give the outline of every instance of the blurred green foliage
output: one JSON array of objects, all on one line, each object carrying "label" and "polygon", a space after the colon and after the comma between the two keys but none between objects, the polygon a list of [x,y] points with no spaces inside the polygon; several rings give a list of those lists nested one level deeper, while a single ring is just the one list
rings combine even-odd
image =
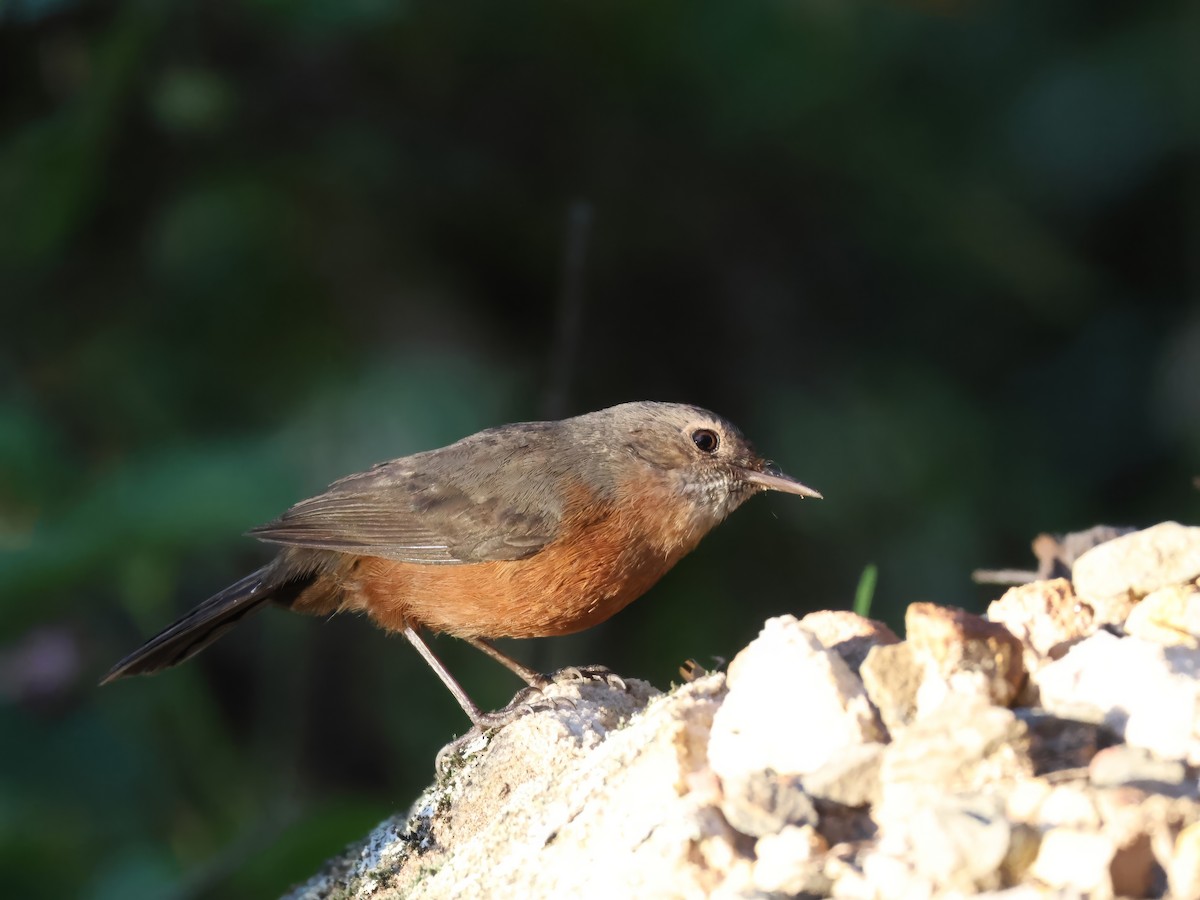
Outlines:
[{"label": "blurred green foliage", "polygon": [[[1180,3],[936,4],[876,6],[813,2],[418,3],[395,0],[249,0],[239,3],[0,0],[0,740],[0,881],[14,898],[272,897],[412,797],[431,776],[434,751],[466,725],[457,707],[405,645],[355,621],[318,622],[268,613],[172,673],[95,690],[97,676],[141,640],[266,557],[242,532],[341,475],[505,421],[577,412],[637,397],[707,404],[735,420],[786,469],[824,492],[824,503],[756,500],[617,621],[573,638],[509,648],[541,667],[598,661],[666,687],[683,658],[730,657],[770,614],[849,606],[872,563],[871,613],[898,625],[905,603],[920,599],[977,607],[996,592],[969,584],[973,567],[1030,564],[1027,541],[1039,531],[1195,517],[1200,450],[1200,310],[1198,306],[1200,83],[1197,12]],[[502,705],[518,685],[469,649],[444,640],[437,647],[482,705]],[[579,298],[562,286],[571,210],[591,212]]]}]

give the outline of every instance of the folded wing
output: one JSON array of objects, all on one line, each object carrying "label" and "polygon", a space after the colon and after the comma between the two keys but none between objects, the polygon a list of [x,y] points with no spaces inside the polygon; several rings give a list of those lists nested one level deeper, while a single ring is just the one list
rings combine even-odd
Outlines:
[{"label": "folded wing", "polygon": [[299,547],[337,551],[423,564],[456,564],[525,558],[545,546],[556,535],[561,505],[539,493],[538,498],[496,495],[461,479],[434,476],[396,461],[335,483],[324,493],[295,505],[276,520],[251,530],[249,534],[266,542]]}]

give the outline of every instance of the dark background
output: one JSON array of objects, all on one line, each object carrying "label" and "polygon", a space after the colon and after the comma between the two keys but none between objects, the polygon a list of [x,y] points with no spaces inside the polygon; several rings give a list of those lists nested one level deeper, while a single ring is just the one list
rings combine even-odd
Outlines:
[{"label": "dark background", "polygon": [[[466,726],[459,709],[407,645],[353,619],[320,622],[269,611],[181,669],[96,690],[106,667],[181,612],[266,559],[266,549],[238,535],[344,474],[502,422],[571,414],[638,397],[699,402],[735,420],[781,467],[826,493],[822,503],[772,495],[746,506],[646,597],[604,626],[574,639],[506,645],[538,667],[598,661],[666,688],[685,658],[731,657],[771,614],[850,606],[864,566],[879,566],[873,613],[895,624],[915,599],[980,608],[999,591],[970,583],[973,567],[1032,564],[1027,542],[1039,531],[1195,518],[1200,500],[1200,315],[1198,291],[1200,16],[1194,3],[854,5],[840,2],[406,2],[399,0],[84,3],[73,0],[0,2],[0,882],[11,897],[272,897],[413,797],[431,777],[435,750]],[[481,705],[503,705],[518,683],[470,649],[444,638],[435,645]]]}]

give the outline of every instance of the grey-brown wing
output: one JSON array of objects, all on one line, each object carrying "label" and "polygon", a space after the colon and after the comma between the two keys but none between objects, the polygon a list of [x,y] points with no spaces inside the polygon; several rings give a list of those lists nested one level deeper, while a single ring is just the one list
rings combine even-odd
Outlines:
[{"label": "grey-brown wing", "polygon": [[389,463],[365,473],[336,482],[327,492],[297,504],[274,521],[250,530],[250,535],[272,543],[382,557],[401,561],[431,564],[454,564],[523,558],[536,552],[555,537],[560,513],[557,503],[495,496],[466,483],[434,478],[426,474]]}]

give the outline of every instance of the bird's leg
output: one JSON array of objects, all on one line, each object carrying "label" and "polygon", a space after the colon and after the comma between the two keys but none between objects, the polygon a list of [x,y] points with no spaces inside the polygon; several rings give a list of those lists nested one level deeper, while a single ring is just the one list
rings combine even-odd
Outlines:
[{"label": "bird's leg", "polygon": [[627,686],[622,678],[603,666],[573,666],[565,667],[547,675],[538,673],[502,652],[490,643],[479,638],[466,638],[467,642],[507,668],[527,683],[531,688],[542,689],[553,683],[580,681],[602,681],[615,688],[626,690]]},{"label": "bird's leg", "polygon": [[479,724],[484,714],[473,702],[465,691],[439,659],[432,652],[424,641],[412,626],[405,626],[403,633],[437,675],[459,703],[462,708],[473,723]]},{"label": "bird's leg", "polygon": [[526,713],[565,706],[573,706],[572,702],[564,698],[548,699],[542,701],[529,701],[529,690],[522,691],[504,709],[494,712],[484,712],[474,704],[465,691],[444,665],[432,652],[413,627],[405,626],[402,633],[416,649],[452,694],[475,726],[480,729],[503,726]]}]

